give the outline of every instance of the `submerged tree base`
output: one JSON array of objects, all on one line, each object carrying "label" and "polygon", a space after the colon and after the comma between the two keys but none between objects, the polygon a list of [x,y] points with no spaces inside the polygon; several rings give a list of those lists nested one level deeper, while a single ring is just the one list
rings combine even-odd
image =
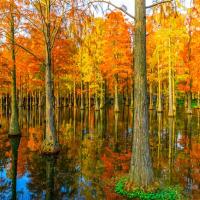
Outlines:
[{"label": "submerged tree base", "polygon": [[9,131],[8,134],[10,136],[21,136],[21,132],[15,132]]},{"label": "submerged tree base", "polygon": [[186,114],[192,114],[192,110],[188,110],[187,109]]},{"label": "submerged tree base", "polygon": [[156,184],[153,184],[152,187],[149,187],[149,191],[141,188],[136,187],[131,191],[126,190],[127,178],[121,178],[117,183],[115,187],[115,192],[127,198],[132,199],[151,200],[159,200],[157,199],[164,200],[182,200],[183,198],[181,191],[181,188],[177,186],[171,186],[163,188],[156,187],[155,188]]},{"label": "submerged tree base", "polygon": [[158,113],[162,113],[164,111],[161,109],[157,109],[157,110]]},{"label": "submerged tree base", "polygon": [[54,154],[56,154],[60,152],[60,147],[58,143],[56,143],[46,140],[44,140],[42,144],[40,152],[41,152],[41,154],[49,155]]},{"label": "submerged tree base", "polygon": [[21,136],[21,132],[19,130],[11,129],[10,129],[8,133],[9,136]]},{"label": "submerged tree base", "polygon": [[8,135],[15,136],[20,136],[21,134],[18,122],[19,121],[15,119],[11,119],[9,130]]}]

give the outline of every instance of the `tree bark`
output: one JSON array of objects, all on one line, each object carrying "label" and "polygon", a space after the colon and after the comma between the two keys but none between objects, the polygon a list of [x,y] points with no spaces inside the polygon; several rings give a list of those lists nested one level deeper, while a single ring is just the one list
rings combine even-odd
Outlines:
[{"label": "tree bark", "polygon": [[87,109],[89,106],[89,83],[86,83],[86,92],[85,105]]},{"label": "tree bark", "polygon": [[187,103],[188,101],[187,106],[187,114],[192,114],[192,106],[191,108],[192,104],[192,94],[190,90],[187,94]]},{"label": "tree bark", "polygon": [[78,107],[77,106],[76,101],[76,81],[74,80],[73,94],[74,101],[73,102],[74,108]]},{"label": "tree bark", "polygon": [[171,40],[169,37],[169,70],[168,74],[169,84],[169,109],[168,116],[170,117],[174,117],[173,106],[173,93],[172,88],[173,90],[172,85],[172,80],[173,82],[172,77],[172,73],[171,58]]},{"label": "tree bark", "polygon": [[126,87],[126,95],[125,99],[126,97],[125,101],[125,105],[128,106],[129,106],[129,102],[128,89],[128,77],[126,81],[127,82]]},{"label": "tree bark", "polygon": [[103,80],[101,83],[101,88],[100,101],[100,109],[103,109],[105,104],[105,100],[104,102],[105,98],[105,96],[104,87]]},{"label": "tree bark", "polygon": [[133,89],[134,87],[132,83],[131,85],[131,100],[130,109],[134,110],[132,109],[134,109],[134,93]]},{"label": "tree bark", "polygon": [[96,90],[95,99],[95,111],[99,111],[100,109],[99,104],[97,91]]},{"label": "tree bark", "polygon": [[118,78],[116,74],[115,81],[115,91],[114,104],[114,110],[115,112],[119,112],[119,108],[118,97]]},{"label": "tree bark", "polygon": [[147,87],[147,83],[146,60],[146,23],[145,4],[145,0],[135,0],[135,11],[136,18],[135,27],[135,52],[134,75],[135,73],[134,80],[134,128],[132,148],[131,164],[130,173],[130,181],[136,185],[140,187],[146,187],[152,183],[154,179],[151,159],[150,155],[149,134],[148,110]]},{"label": "tree bark", "polygon": [[149,88],[149,98],[150,100],[149,105],[149,110],[153,110],[153,90],[152,83],[150,83]]},{"label": "tree bark", "polygon": [[52,62],[51,41],[50,21],[50,11],[51,7],[50,0],[47,0],[46,7],[46,23],[45,36],[46,40],[45,44],[46,56],[45,62],[46,66],[45,75],[45,82],[46,102],[46,128],[45,126],[46,132],[46,137],[42,145],[42,152],[46,154],[47,153],[48,154],[55,153],[59,151],[59,147],[56,135],[55,125],[54,112],[54,104],[53,85],[52,74],[51,76],[52,71],[51,66],[52,68]]},{"label": "tree bark", "polygon": [[11,2],[10,7],[11,5],[11,10],[10,8],[11,14],[10,30],[11,36],[11,48],[12,64],[12,68],[11,72],[12,76],[11,93],[11,115],[9,131],[9,135],[20,135],[20,131],[18,119],[18,110],[17,101],[16,76],[16,62],[15,39],[15,32],[14,15],[13,16],[14,8],[14,2]]},{"label": "tree bark", "polygon": [[85,109],[84,101],[83,88],[83,81],[81,79],[81,105],[80,109],[83,110]]},{"label": "tree bark", "polygon": [[159,81],[158,86],[158,103],[157,112],[162,112],[163,111],[162,106],[161,93],[162,88],[161,90],[162,84],[161,86],[161,81]]},{"label": "tree bark", "polygon": [[161,94],[162,86],[160,74],[160,59],[158,54],[158,100],[157,98],[158,102],[157,112],[162,112],[163,111],[162,108]]}]

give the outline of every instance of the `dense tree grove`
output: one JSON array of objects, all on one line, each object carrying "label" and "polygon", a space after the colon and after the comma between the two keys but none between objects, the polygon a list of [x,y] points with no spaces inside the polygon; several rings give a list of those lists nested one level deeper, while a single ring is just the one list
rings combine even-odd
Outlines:
[{"label": "dense tree grove", "polygon": [[[149,123],[148,110],[156,110],[158,114],[166,111],[173,124],[173,119],[176,115],[177,107],[183,105],[185,109],[185,114],[191,115],[194,108],[200,109],[200,67],[199,50],[200,26],[199,22],[200,12],[200,0],[194,0],[186,7],[183,0],[155,1],[152,6],[147,7],[144,0],[135,0],[135,17],[124,8],[118,7],[108,1],[66,0],[1,0],[0,7],[0,113],[6,107],[10,116],[9,135],[20,135],[19,116],[20,110],[25,109],[31,110],[38,109],[44,111],[43,121],[45,124],[44,137],[39,149],[44,154],[52,154],[60,152],[60,146],[56,126],[55,111],[60,108],[70,107],[74,109],[102,111],[106,105],[113,105],[116,121],[122,105],[133,111],[134,115],[131,164],[128,182],[144,188],[155,182],[150,151],[149,138]],[[105,5],[114,7],[114,9],[107,9],[105,14],[101,12],[101,16],[94,14],[98,8],[105,9]],[[50,169],[55,162],[47,160],[47,165]],[[127,16],[133,18],[127,20]],[[54,172],[50,170],[49,175]]]}]

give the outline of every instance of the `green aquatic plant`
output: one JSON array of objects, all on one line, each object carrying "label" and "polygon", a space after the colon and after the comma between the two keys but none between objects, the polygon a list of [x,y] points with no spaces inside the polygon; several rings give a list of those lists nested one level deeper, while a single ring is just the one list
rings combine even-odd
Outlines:
[{"label": "green aquatic plant", "polygon": [[121,178],[116,184],[115,188],[115,192],[130,199],[134,199],[149,200],[182,200],[183,198],[183,196],[181,192],[181,188],[178,186],[172,187],[159,188],[157,189],[153,192],[146,192],[140,188],[136,188],[132,191],[126,191],[125,189],[125,185],[127,181],[127,178]]}]

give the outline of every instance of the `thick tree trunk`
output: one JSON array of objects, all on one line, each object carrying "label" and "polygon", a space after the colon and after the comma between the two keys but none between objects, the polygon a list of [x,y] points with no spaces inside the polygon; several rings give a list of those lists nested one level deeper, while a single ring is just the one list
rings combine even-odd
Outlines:
[{"label": "thick tree trunk", "polygon": [[130,174],[130,181],[134,183],[137,186],[142,187],[146,187],[152,183],[154,179],[150,153],[149,136],[149,132],[148,127],[149,129],[148,118],[148,109],[147,86],[146,61],[146,27],[145,0],[135,0],[135,16],[136,20],[135,27],[135,50],[134,79],[134,111],[134,130],[133,137],[132,152]]},{"label": "thick tree trunk", "polygon": [[42,152],[46,154],[47,153],[48,154],[55,153],[59,151],[59,147],[56,135],[55,125],[54,112],[54,107],[53,82],[51,74],[51,69],[52,65],[51,61],[51,42],[50,23],[50,0],[48,0],[46,4],[47,4],[46,9],[47,16],[46,17],[47,21],[45,33],[46,34],[45,36],[47,40],[45,44],[46,52],[46,58],[45,62],[46,66],[45,75],[45,82],[46,102],[46,129],[45,127],[46,132],[46,136],[44,142],[43,140],[42,148]]},{"label": "thick tree trunk", "polygon": [[[16,56],[15,47],[15,35],[14,20],[13,11],[12,9],[11,11],[11,20],[10,24],[11,32],[11,47],[12,65],[12,70],[11,72],[12,76],[11,93],[11,115],[9,131],[9,135],[20,135],[20,131],[18,119],[18,110],[17,101],[16,76],[16,59],[15,54]],[[11,6],[12,8],[13,9],[14,3],[10,3],[12,4]]]}]

